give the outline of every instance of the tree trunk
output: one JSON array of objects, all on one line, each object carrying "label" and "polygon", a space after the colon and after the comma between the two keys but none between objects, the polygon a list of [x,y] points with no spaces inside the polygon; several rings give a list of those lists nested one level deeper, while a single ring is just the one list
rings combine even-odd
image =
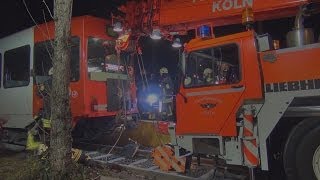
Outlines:
[{"label": "tree trunk", "polygon": [[73,0],[55,0],[54,3],[55,36],[54,46],[53,69],[53,74],[51,96],[51,126],[50,153],[51,175],[52,179],[63,179],[69,172],[68,170],[71,166],[72,161],[71,156],[72,139],[71,138],[71,114],[69,98],[70,69],[70,32],[72,8]]}]

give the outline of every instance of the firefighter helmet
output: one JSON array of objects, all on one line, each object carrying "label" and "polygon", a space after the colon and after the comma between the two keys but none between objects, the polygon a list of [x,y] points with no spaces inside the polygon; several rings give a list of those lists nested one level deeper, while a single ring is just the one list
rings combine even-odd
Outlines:
[{"label": "firefighter helmet", "polygon": [[168,69],[166,67],[162,67],[160,70],[160,75],[164,74],[168,74]]},{"label": "firefighter helmet", "polygon": [[210,85],[213,81],[212,73],[213,73],[212,69],[208,68],[206,68],[203,73],[203,78],[204,78],[206,83],[210,83]]},{"label": "firefighter helmet", "polygon": [[207,77],[208,76],[213,72],[212,69],[208,68],[206,68],[203,73],[204,77]]},{"label": "firefighter helmet", "polygon": [[228,63],[222,62],[220,66],[221,71],[225,72],[229,70],[230,66]]},{"label": "firefighter helmet", "polygon": [[190,85],[192,81],[191,77],[187,76],[184,81],[184,85],[186,86]]},{"label": "firefighter helmet", "polygon": [[51,76],[53,75],[53,67],[51,67],[48,72],[48,75]]}]

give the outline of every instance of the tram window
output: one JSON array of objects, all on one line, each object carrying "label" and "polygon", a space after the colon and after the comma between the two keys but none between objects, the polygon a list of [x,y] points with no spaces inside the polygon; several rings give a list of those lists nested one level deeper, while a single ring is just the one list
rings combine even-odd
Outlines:
[{"label": "tram window", "polygon": [[[49,41],[45,41],[41,42],[35,44],[34,49],[34,71],[36,76],[47,76],[51,75],[49,72],[52,67],[53,47],[52,48],[53,42],[48,40]],[[78,81],[80,77],[79,62],[80,64],[79,58],[80,60],[80,41],[79,37],[72,37],[71,40],[71,60],[70,69],[71,67],[70,74],[71,72],[70,81]]]},{"label": "tram window", "polygon": [[11,88],[15,87],[28,86],[30,81],[30,48],[29,44],[24,46],[20,47],[6,51],[4,54],[4,75],[3,80],[4,80],[3,84],[4,88]]},{"label": "tram window", "polygon": [[98,38],[94,37],[89,37],[88,40],[88,73],[95,72],[100,72],[121,73],[125,73],[124,63],[120,58],[120,62],[118,62],[117,54],[115,48],[115,42],[113,41]]}]

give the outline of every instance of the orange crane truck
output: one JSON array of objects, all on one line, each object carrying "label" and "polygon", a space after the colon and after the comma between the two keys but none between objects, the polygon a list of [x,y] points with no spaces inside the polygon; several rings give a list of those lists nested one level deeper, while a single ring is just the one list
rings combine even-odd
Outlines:
[{"label": "orange crane truck", "polygon": [[[192,155],[204,155],[208,157],[218,157],[224,160],[227,164],[245,166],[249,168],[251,179],[254,179],[254,169],[258,168],[267,171],[273,171],[272,163],[276,158],[280,161],[288,180],[320,180],[320,44],[311,28],[304,28],[303,19],[314,11],[316,1],[302,0],[268,0],[262,1],[252,0],[148,0],[143,2],[129,1],[121,10],[125,13],[125,17],[115,17],[114,20],[122,23],[127,40],[129,34],[133,39],[143,35],[149,35],[153,38],[157,39],[161,38],[175,41],[175,37],[186,34],[188,30],[195,29],[197,37],[185,44],[181,60],[182,71],[180,85],[176,92],[176,121],[168,126],[172,145],[176,157],[192,157]],[[286,36],[287,46],[280,49],[268,34],[257,34],[252,25],[256,21],[260,21],[290,17],[296,16],[295,26]],[[246,31],[221,37],[214,37],[214,27],[242,23],[246,26]],[[122,41],[118,47],[128,47],[128,41]]]}]

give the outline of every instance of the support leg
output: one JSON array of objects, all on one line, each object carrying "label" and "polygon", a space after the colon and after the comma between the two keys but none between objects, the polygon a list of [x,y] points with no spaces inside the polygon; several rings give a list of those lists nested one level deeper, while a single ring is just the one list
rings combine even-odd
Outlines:
[{"label": "support leg", "polygon": [[250,180],[255,180],[255,169],[253,167],[249,167],[249,172]]},{"label": "support leg", "polygon": [[192,159],[192,155],[190,155],[186,157],[185,169],[187,173],[190,171],[191,167]]}]

